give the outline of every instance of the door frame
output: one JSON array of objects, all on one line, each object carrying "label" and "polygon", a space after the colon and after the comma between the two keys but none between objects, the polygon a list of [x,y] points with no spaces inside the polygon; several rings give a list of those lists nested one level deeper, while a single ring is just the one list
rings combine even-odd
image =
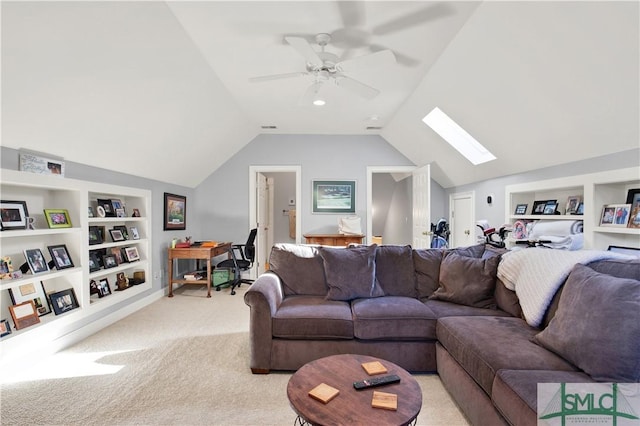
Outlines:
[{"label": "door frame", "polygon": [[453,227],[458,225],[454,220],[455,219],[453,213],[454,200],[459,199],[469,198],[471,207],[471,223],[469,224],[469,228],[474,236],[475,234],[475,190],[457,193],[453,193],[449,195],[449,213],[450,237],[450,246],[453,247],[453,239],[454,231]]},{"label": "door frame", "polygon": [[372,230],[373,218],[371,213],[373,206],[373,173],[408,173],[410,174],[418,168],[415,166],[367,166],[366,170],[367,176],[367,186],[366,203],[367,207],[366,212],[366,231],[365,240],[367,244],[371,244],[373,235],[372,234]]}]

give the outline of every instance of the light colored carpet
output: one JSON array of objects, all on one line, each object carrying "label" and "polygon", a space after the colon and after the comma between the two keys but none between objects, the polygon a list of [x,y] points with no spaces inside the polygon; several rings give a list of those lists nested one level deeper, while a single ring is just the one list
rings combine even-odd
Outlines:
[{"label": "light colored carpet", "polygon": [[[243,285],[233,297],[227,289],[213,293],[211,300],[202,296],[206,294],[203,286],[189,286],[178,289],[174,298],[163,298],[73,346],[41,361],[38,365],[16,371],[1,371],[0,424],[7,425],[63,424],[68,425],[201,425],[292,425],[296,417],[287,400],[286,387],[291,373],[272,373],[268,375],[252,375],[248,366],[249,348],[248,327],[249,309],[243,302],[244,293],[249,286]],[[467,425],[467,422],[443,387],[437,375],[415,375],[423,391],[423,405],[417,422],[421,425]]]}]

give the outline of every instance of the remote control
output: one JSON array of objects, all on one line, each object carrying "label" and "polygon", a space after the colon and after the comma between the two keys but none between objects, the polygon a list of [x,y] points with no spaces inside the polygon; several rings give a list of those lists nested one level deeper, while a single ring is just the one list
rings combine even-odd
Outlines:
[{"label": "remote control", "polygon": [[356,390],[360,390],[391,384],[400,382],[400,377],[396,375],[385,376],[372,378],[352,383]]}]

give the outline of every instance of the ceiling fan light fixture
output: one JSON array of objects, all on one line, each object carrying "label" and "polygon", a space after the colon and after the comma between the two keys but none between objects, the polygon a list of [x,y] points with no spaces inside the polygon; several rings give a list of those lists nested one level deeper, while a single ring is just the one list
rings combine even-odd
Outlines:
[{"label": "ceiling fan light fixture", "polygon": [[324,106],[326,103],[327,102],[323,99],[321,98],[317,98],[312,101],[313,105],[318,106]]}]

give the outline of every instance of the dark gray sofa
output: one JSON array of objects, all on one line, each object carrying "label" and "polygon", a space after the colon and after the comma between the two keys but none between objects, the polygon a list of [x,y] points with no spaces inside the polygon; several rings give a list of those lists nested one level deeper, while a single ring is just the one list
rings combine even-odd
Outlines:
[{"label": "dark gray sofa", "polygon": [[[255,373],[267,373],[272,370],[295,370],[311,360],[339,353],[356,353],[379,357],[393,362],[412,372],[437,372],[446,388],[473,424],[536,424],[536,386],[540,382],[640,381],[640,262],[614,260],[591,263],[590,267],[576,266],[567,279],[570,294],[562,298],[563,289],[557,292],[540,327],[533,327],[524,322],[516,293],[508,290],[496,276],[501,253],[483,245],[449,250],[435,249],[414,250],[407,246],[362,246],[346,249],[281,244],[273,247],[270,258],[270,271],[260,276],[245,294],[245,303],[250,306],[251,369]],[[613,283],[608,287],[624,289],[613,295],[604,305],[624,302],[625,327],[618,330],[617,344],[626,339],[623,350],[629,353],[626,358],[611,357],[604,362],[602,356],[595,355],[584,361],[564,344],[567,325],[571,326],[572,304],[582,304],[594,295],[581,293],[581,282],[593,283],[602,292],[602,283]],[[620,315],[620,307],[603,305],[601,296],[590,309],[601,309],[609,315]],[[566,315],[550,326],[552,319],[564,311]],[[582,329],[573,337],[580,338],[587,330]],[[612,336],[602,335],[599,340],[604,343]]]}]

